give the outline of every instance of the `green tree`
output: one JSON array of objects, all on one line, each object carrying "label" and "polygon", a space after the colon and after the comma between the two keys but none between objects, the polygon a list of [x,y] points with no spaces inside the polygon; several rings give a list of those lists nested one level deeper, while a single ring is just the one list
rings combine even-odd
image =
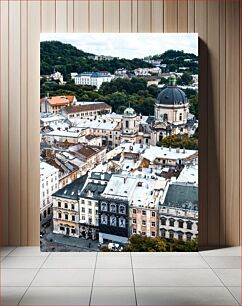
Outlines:
[{"label": "green tree", "polygon": [[163,138],[161,142],[159,142],[159,146],[162,146],[176,148],[182,148],[196,150],[198,149],[198,139],[196,136],[190,137],[186,134],[180,134],[176,135],[170,135],[164,138]]}]

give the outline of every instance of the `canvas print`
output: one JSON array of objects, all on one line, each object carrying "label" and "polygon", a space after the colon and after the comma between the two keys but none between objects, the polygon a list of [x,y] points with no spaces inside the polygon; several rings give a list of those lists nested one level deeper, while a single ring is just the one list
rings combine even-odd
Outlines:
[{"label": "canvas print", "polygon": [[111,34],[97,33],[42,33],[40,39],[40,246],[42,251],[59,252],[160,252],[197,251],[198,239],[199,208],[198,197],[198,59],[198,34],[155,34],[147,33],[135,34],[115,33]]}]

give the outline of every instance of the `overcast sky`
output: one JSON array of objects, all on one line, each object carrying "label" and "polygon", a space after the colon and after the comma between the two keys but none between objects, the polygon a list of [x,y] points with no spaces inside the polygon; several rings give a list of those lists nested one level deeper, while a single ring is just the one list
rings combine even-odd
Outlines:
[{"label": "overcast sky", "polygon": [[52,40],[57,40],[62,42],[71,44],[82,50],[93,54],[111,56],[130,59],[135,58],[141,58],[150,55],[160,54],[169,49],[178,50],[184,50],[184,52],[193,53],[198,55],[198,35],[193,33],[181,33],[183,34],[171,33],[160,34],[154,33],[139,33],[141,34],[133,33],[89,33],[42,33],[40,39],[41,41]]}]

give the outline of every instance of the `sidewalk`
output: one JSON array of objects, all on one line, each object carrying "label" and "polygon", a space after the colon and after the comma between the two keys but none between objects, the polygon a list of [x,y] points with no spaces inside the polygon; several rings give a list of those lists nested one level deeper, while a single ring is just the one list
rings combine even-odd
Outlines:
[{"label": "sidewalk", "polygon": [[87,240],[83,238],[78,238],[66,236],[58,234],[55,234],[51,232],[46,235],[46,240],[61,244],[72,247],[76,247],[82,249],[83,249],[94,252],[99,251],[98,245],[98,241]]}]

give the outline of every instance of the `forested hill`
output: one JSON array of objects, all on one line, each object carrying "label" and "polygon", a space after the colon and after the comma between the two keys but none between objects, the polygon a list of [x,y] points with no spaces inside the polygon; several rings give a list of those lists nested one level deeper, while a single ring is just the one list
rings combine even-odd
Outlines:
[{"label": "forested hill", "polygon": [[65,44],[58,41],[45,41],[40,43],[40,54],[41,64],[40,71],[41,75],[48,75],[53,73],[54,68],[59,71],[64,75],[64,79],[69,78],[71,72],[75,72],[79,73],[89,71],[108,71],[113,74],[116,69],[125,67],[126,69],[131,70],[138,68],[149,67],[153,66],[140,59],[134,59],[130,60],[126,59],[119,59],[115,58],[110,61],[99,61],[89,58],[90,54],[78,49],[70,44]]}]

